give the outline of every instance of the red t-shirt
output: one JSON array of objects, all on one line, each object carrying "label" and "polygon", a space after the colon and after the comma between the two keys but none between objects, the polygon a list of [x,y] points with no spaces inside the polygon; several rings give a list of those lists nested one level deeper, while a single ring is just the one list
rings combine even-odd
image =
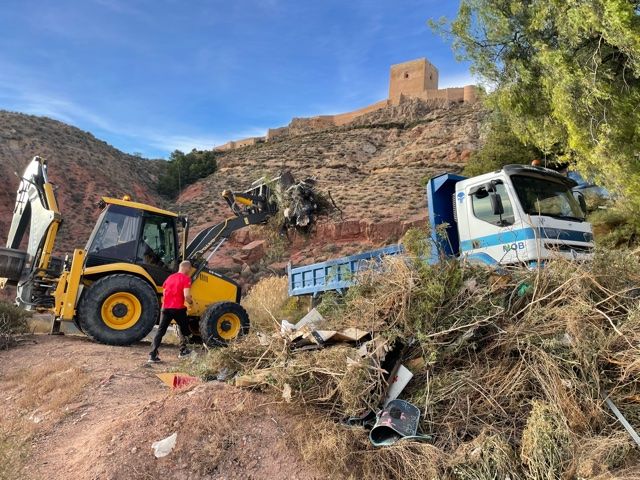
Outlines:
[{"label": "red t-shirt", "polygon": [[169,276],[165,281],[163,285],[164,292],[163,295],[163,302],[162,307],[166,309],[179,309],[186,308],[185,305],[184,289],[192,287],[190,277],[182,273],[178,272]]}]

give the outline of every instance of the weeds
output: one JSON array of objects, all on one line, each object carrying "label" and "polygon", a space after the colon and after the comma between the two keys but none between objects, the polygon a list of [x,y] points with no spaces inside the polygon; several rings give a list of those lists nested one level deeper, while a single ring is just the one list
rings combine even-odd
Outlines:
[{"label": "weeds", "polygon": [[27,319],[31,317],[30,313],[23,310],[18,307],[8,303],[0,301],[0,350],[7,349],[15,344],[15,336],[21,334],[27,333],[28,331]]},{"label": "weeds", "polygon": [[640,262],[632,252],[600,250],[588,264],[555,259],[539,270],[505,269],[499,273],[454,261],[444,261],[432,266],[419,260],[423,256],[386,258],[377,269],[359,273],[358,284],[342,296],[327,296],[320,307],[331,328],[355,327],[368,330],[375,341],[393,345],[414,376],[401,396],[422,409],[419,431],[434,436],[431,445],[403,441],[391,448],[373,449],[363,430],[349,429],[335,423],[346,416],[379,409],[386,386],[385,370],[378,356],[343,345],[312,351],[297,351],[279,334],[255,335],[211,355],[210,359],[225,358],[240,373],[255,376],[257,387],[281,397],[286,385],[291,389],[291,402],[309,409],[319,432],[299,445],[304,458],[347,458],[326,466],[327,475],[353,475],[359,478],[526,479],[573,478],[579,470],[583,479],[609,474],[631,479],[640,467],[640,458],[623,431],[604,408],[600,393],[606,391],[631,423],[640,426],[640,363],[637,358],[640,351]]}]

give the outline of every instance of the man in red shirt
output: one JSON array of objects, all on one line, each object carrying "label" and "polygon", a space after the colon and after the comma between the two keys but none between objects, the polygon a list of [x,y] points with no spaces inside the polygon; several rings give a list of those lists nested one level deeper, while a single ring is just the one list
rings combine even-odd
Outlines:
[{"label": "man in red shirt", "polygon": [[192,267],[190,261],[182,261],[179,267],[179,271],[169,276],[164,282],[163,287],[162,312],[158,330],[153,340],[150,354],[148,362],[153,363],[161,362],[158,353],[158,349],[163,338],[171,321],[175,319],[180,331],[180,348],[179,359],[191,353],[187,346],[186,340],[190,333],[187,317],[187,308],[184,303],[191,304],[192,300],[190,292],[191,282],[189,275]]}]

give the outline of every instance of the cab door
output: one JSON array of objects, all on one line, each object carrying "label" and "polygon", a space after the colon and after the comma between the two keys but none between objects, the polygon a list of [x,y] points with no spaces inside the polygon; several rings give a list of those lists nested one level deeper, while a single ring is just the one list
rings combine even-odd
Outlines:
[{"label": "cab door", "polygon": [[142,266],[151,276],[157,285],[162,285],[168,276],[177,271],[178,266],[177,243],[177,234],[174,218],[144,212],[140,239],[137,252],[136,263]]},{"label": "cab door", "polygon": [[[465,238],[461,243],[461,252],[471,260],[486,264],[505,263],[512,263],[517,262],[519,256],[526,257],[526,242],[520,239],[520,231],[509,190],[502,180],[496,179],[490,183],[485,182],[477,185],[469,185],[466,190],[465,213],[466,219]],[[491,194],[499,196],[503,209],[503,213],[495,213],[491,198]]]}]

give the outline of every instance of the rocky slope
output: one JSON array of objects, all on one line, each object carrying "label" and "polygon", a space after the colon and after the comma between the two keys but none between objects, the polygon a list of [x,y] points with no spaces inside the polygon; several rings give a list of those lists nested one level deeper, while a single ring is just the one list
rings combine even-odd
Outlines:
[{"label": "rocky slope", "polygon": [[179,197],[174,208],[192,215],[202,225],[219,221],[230,213],[219,194],[225,188],[242,189],[263,175],[274,176],[282,168],[290,169],[298,179],[313,175],[318,181],[321,190],[328,191],[342,211],[342,217],[317,226],[315,234],[308,239],[295,235],[288,241],[272,239],[262,246],[259,240],[267,235],[264,228],[254,228],[238,232],[234,239],[217,257],[216,264],[236,272],[243,270],[246,277],[250,278],[260,269],[255,260],[264,255],[262,265],[281,271],[285,261],[291,259],[294,264],[317,261],[395,241],[409,226],[423,222],[426,217],[425,183],[428,178],[439,173],[460,171],[471,153],[478,145],[478,125],[484,113],[479,105],[430,103],[419,100],[411,100],[399,105],[371,113],[346,126],[308,133],[281,141],[270,142],[224,153],[218,158],[219,170],[214,174],[186,188]]},{"label": "rocky slope", "polygon": [[0,181],[4,188],[0,194],[0,243],[6,237],[18,182],[14,172],[20,172],[35,154],[49,160],[51,178],[56,187],[64,222],[57,247],[58,253],[70,252],[74,247],[84,245],[98,214],[95,204],[102,195],[119,196],[129,192],[138,201],[169,207],[192,216],[195,231],[232,215],[221,196],[223,189],[243,190],[263,175],[274,176],[283,168],[289,169],[300,179],[312,176],[317,179],[320,191],[329,192],[342,211],[340,215],[320,223],[308,237],[294,234],[285,240],[263,226],[239,231],[215,257],[213,264],[246,285],[273,271],[281,273],[289,259],[295,264],[310,263],[396,241],[408,227],[425,222],[426,217],[425,182],[430,176],[447,171],[458,172],[478,145],[478,126],[484,113],[479,105],[441,103],[407,100],[399,105],[382,109],[359,118],[350,125],[322,130],[300,132],[296,136],[222,153],[218,157],[219,168],[216,173],[187,187],[173,205],[167,205],[154,189],[162,163],[125,154],[79,129],[45,118],[0,111]]},{"label": "rocky slope", "polygon": [[0,111],[0,209],[0,244],[4,245],[11,219],[19,179],[14,172],[21,173],[28,162],[37,154],[49,161],[49,176],[55,186],[60,209],[63,215],[63,223],[57,245],[58,253],[64,254],[84,245],[99,212],[95,205],[101,196],[121,196],[127,192],[137,200],[157,204],[162,202],[155,190],[156,179],[161,165],[160,161],[150,161],[123,153],[88,133],[64,123],[46,118],[4,111]]}]

